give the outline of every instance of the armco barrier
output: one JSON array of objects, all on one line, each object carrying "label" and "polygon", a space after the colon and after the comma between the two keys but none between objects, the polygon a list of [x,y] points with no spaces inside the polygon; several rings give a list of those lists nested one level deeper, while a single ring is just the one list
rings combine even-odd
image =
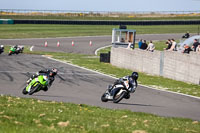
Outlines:
[{"label": "armco barrier", "polygon": [[138,49],[130,50],[132,49],[120,48],[116,48],[112,47],[111,52],[111,64],[118,67],[129,69],[135,71],[144,72],[153,75],[161,76],[169,78],[176,80],[193,83],[196,84],[200,84],[200,53],[195,53],[191,52],[190,54],[184,54],[179,52],[165,51],[164,52],[158,51],[151,52]]},{"label": "armco barrier", "polygon": [[14,20],[14,24],[65,24],[82,25],[191,25],[200,24],[200,20],[194,20],[172,21],[86,21],[82,20],[82,21],[65,20],[61,21],[63,20]]}]

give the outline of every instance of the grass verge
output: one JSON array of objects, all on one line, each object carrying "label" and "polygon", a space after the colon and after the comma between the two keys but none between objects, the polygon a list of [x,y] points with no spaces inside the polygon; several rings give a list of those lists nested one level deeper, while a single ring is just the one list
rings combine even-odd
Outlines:
[{"label": "grass verge", "polygon": [[[0,38],[3,39],[24,38],[35,38],[58,37],[62,37],[83,36],[94,36],[107,35],[111,35],[113,27],[114,28],[119,28],[119,26],[115,25],[64,25],[57,25],[49,24],[51,25],[45,24],[23,24],[7,25],[3,24],[5,25],[0,25]],[[129,25],[128,27],[127,25],[127,29],[135,29],[137,32],[137,34],[158,34],[171,33],[169,34],[176,33],[185,33],[186,31],[190,31],[190,33],[198,33],[198,25],[168,25],[148,26],[133,26]]]},{"label": "grass verge", "polygon": [[0,98],[0,132],[3,133],[33,133],[37,132],[42,133],[50,132],[55,133],[64,133],[68,132],[70,133],[77,132],[106,133],[129,133],[127,132],[138,133],[198,133],[200,130],[200,123],[197,121],[193,121],[188,119],[176,118],[169,118],[161,117],[144,113],[136,113],[126,110],[113,110],[79,104],[80,105],[75,104],[56,102],[52,101],[52,102],[38,100],[34,99],[5,96],[1,95]]}]

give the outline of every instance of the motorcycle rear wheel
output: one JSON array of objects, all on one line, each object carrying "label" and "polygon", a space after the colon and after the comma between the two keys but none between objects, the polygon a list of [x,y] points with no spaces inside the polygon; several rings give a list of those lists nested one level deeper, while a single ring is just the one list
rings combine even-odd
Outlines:
[{"label": "motorcycle rear wheel", "polygon": [[116,103],[120,102],[124,97],[126,94],[126,92],[124,90],[121,94],[117,95],[119,93],[116,93],[113,97],[113,102]]},{"label": "motorcycle rear wheel", "polygon": [[39,87],[40,87],[40,84],[38,84],[34,87],[33,85],[31,88],[29,93],[27,94],[31,95],[36,92],[37,92]]}]

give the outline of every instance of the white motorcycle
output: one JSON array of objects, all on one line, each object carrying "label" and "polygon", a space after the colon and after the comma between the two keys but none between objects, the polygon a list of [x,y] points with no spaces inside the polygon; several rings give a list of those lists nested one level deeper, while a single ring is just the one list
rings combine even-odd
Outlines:
[{"label": "white motorcycle", "polygon": [[4,52],[4,45],[1,45],[0,48],[0,54]]},{"label": "white motorcycle", "polygon": [[114,86],[110,85],[109,84],[108,88],[104,94],[102,95],[101,100],[102,102],[113,101],[115,103],[116,103],[120,102],[123,98],[128,99],[130,98],[130,93],[134,93],[137,87],[137,80],[132,80],[132,86],[130,86],[129,81],[129,77],[127,76],[122,78],[117,81],[117,84],[113,85]]}]

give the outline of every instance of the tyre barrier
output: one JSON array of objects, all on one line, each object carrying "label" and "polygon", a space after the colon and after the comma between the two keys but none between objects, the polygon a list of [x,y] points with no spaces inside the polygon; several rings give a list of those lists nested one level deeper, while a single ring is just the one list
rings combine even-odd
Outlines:
[{"label": "tyre barrier", "polygon": [[200,24],[200,20],[186,20],[168,21],[163,20],[155,21],[92,21],[76,20],[78,21],[72,20],[14,20],[14,24],[57,24],[80,25],[196,25]]},{"label": "tyre barrier", "polygon": [[100,53],[100,62],[110,63],[110,52],[106,53]]}]

